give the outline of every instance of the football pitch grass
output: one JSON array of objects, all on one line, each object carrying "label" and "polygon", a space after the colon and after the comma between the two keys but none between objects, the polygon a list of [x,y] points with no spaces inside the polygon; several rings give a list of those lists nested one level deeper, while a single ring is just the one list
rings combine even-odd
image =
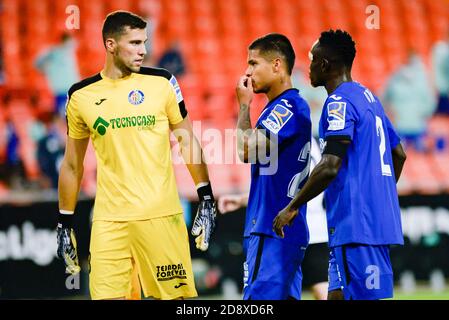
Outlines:
[{"label": "football pitch grass", "polygon": [[403,293],[399,292],[395,293],[395,294],[392,300],[449,300],[449,290],[446,290],[442,292],[433,292],[430,290],[417,290],[416,292],[412,293]]},{"label": "football pitch grass", "polygon": [[[434,292],[429,288],[418,288],[415,292],[411,293],[405,293],[398,289],[394,290],[394,297],[386,300],[449,300],[449,288],[441,292]],[[221,295],[215,295],[205,296],[201,295],[193,300],[228,300]],[[302,293],[302,300],[314,300],[312,295],[310,291],[306,291]],[[242,299],[241,295],[237,295],[229,299],[236,300],[240,300]]]},{"label": "football pitch grass", "polygon": [[[440,292],[434,292],[429,288],[425,286],[418,286],[413,293],[406,293],[402,291],[397,287],[394,292],[394,297],[391,299],[385,299],[388,300],[449,300],[449,288],[446,287],[446,289]],[[220,300],[224,301],[229,300],[241,300],[242,298],[241,293],[226,297],[222,294],[212,295],[202,295],[192,300]],[[302,300],[314,300],[311,292],[306,290],[302,294]],[[75,300],[85,300],[90,298],[87,296],[73,296],[75,297],[66,298],[64,299]],[[153,300],[150,297],[149,300]]]},{"label": "football pitch grass", "polygon": [[[412,293],[405,293],[400,290],[395,290],[393,299],[386,299],[389,300],[449,300],[449,288],[441,292],[432,292],[432,290],[427,288],[418,289]],[[313,295],[309,292],[304,292],[302,296],[302,300],[313,300]]]}]

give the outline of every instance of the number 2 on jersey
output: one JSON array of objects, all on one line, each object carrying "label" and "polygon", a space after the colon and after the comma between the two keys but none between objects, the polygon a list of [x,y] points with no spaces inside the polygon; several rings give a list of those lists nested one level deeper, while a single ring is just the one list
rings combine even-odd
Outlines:
[{"label": "number 2 on jersey", "polygon": [[307,164],[302,171],[294,175],[289,184],[287,196],[291,198],[294,198],[296,194],[300,191],[300,187],[302,183],[309,176],[310,166],[311,154],[310,156],[311,150],[311,142],[307,142],[304,146],[301,151],[298,160],[299,161]]},{"label": "number 2 on jersey", "polygon": [[392,176],[391,166],[390,165],[385,163],[384,160],[384,155],[386,150],[386,146],[385,135],[383,127],[381,118],[377,116],[376,117],[376,128],[377,134],[380,138],[379,152],[380,152],[381,167],[382,175],[387,176]]}]

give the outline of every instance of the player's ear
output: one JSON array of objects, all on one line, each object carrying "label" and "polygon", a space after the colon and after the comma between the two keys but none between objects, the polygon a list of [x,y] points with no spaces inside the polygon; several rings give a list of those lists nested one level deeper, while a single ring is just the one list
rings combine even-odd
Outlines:
[{"label": "player's ear", "polygon": [[323,73],[327,73],[329,71],[330,67],[330,63],[328,59],[324,58],[323,58],[320,65],[321,69],[321,70]]},{"label": "player's ear", "polygon": [[116,46],[116,42],[114,38],[107,38],[105,41],[105,46],[107,51],[113,53],[115,50]]},{"label": "player's ear", "polygon": [[276,58],[275,60],[274,58],[273,65],[273,69],[276,73],[280,71],[282,64],[282,62],[280,58]]}]

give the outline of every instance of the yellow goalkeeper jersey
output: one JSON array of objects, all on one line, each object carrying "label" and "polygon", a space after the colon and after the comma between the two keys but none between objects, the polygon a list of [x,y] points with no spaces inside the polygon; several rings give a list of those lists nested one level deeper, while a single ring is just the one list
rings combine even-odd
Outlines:
[{"label": "yellow goalkeeper jersey", "polygon": [[142,68],[139,73],[132,73],[127,77],[115,80],[108,78],[101,73],[86,79],[72,86],[68,94],[69,98],[66,109],[68,135],[75,139],[91,138],[97,159],[97,190],[94,211],[94,220],[121,221],[142,220],[170,215],[182,212],[172,164],[169,135],[169,125],[180,123],[187,115],[181,91],[175,77],[164,69]]}]

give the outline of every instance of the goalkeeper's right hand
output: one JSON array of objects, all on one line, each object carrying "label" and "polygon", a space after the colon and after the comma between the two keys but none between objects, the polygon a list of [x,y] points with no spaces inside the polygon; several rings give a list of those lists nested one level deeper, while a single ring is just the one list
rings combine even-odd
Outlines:
[{"label": "goalkeeper's right hand", "polygon": [[63,220],[68,218],[61,214],[60,217],[60,221],[57,226],[57,257],[63,260],[66,267],[66,273],[73,274],[79,273],[81,269],[79,265],[78,257],[77,252],[77,247],[75,235],[73,228],[67,223]]},{"label": "goalkeeper's right hand", "polygon": [[204,200],[200,202],[193,224],[191,231],[192,235],[196,236],[195,241],[196,243],[196,247],[202,251],[206,251],[209,246],[210,238],[214,231],[216,222],[216,206],[214,201],[210,200]]}]

